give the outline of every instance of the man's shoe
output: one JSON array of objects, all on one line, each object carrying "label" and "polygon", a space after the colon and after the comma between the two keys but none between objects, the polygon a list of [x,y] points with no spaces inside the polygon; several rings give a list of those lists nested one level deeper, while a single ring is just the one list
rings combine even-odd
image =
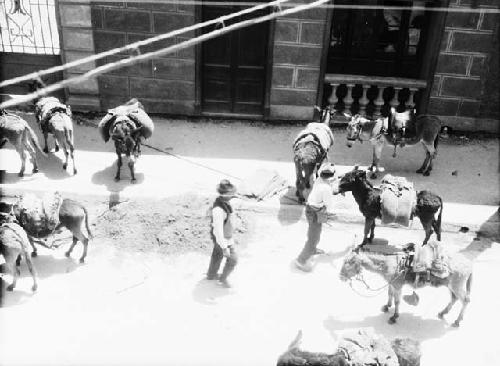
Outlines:
[{"label": "man's shoe", "polygon": [[230,288],[232,287],[230,283],[229,283],[226,278],[225,280],[220,280],[216,283],[220,286],[224,288]]},{"label": "man's shoe", "polygon": [[220,277],[220,275],[218,274],[214,275],[207,275],[206,278],[208,280],[218,280]]},{"label": "man's shoe", "polygon": [[315,255],[324,255],[325,253],[325,251],[321,249],[317,248],[315,250]]},{"label": "man's shoe", "polygon": [[312,266],[308,263],[301,263],[297,258],[294,262],[295,266],[302,271],[307,272],[311,272],[312,270]]},{"label": "man's shoe", "polygon": [[403,297],[404,301],[410,305],[415,306],[417,306],[419,303],[419,297],[416,293],[415,290],[412,295],[404,295]]}]

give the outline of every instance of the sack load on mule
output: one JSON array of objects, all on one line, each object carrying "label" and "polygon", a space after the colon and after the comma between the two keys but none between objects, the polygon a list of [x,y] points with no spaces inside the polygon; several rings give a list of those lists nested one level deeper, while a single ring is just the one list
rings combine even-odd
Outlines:
[{"label": "sack load on mule", "polygon": [[140,128],[140,135],[146,139],[152,136],[154,129],[154,124],[152,120],[145,111],[143,105],[137,99],[133,98],[125,104],[109,110],[105,117],[100,122],[98,126],[99,133],[106,143],[111,137],[115,121],[121,117],[127,117],[134,125],[132,129]]},{"label": "sack load on mule", "polygon": [[62,112],[66,114],[71,117],[72,114],[70,106],[68,106],[60,102],[58,98],[54,97],[45,97],[38,100],[35,106],[35,117],[41,128],[44,132],[48,127],[48,123],[52,115],[57,112]]},{"label": "sack load on mule", "polygon": [[407,181],[406,178],[394,176],[388,174],[382,179],[380,187],[381,193],[380,197],[381,203],[381,215],[382,223],[386,224],[394,223],[409,227],[412,216],[413,209],[416,203],[416,192],[412,182]]},{"label": "sack load on mule", "polygon": [[20,213],[20,223],[32,236],[39,237],[45,236],[49,233],[53,232],[59,223],[59,210],[63,202],[63,198],[59,192],[52,192],[50,193],[46,193],[41,199],[33,194],[26,194],[22,195],[17,203]]},{"label": "sack load on mule", "polygon": [[324,158],[329,149],[333,145],[334,139],[333,133],[328,125],[324,123],[313,122],[308,124],[307,124],[306,128],[299,132],[299,133],[294,141],[293,147],[295,150],[299,143],[310,142],[315,143],[320,149]]}]

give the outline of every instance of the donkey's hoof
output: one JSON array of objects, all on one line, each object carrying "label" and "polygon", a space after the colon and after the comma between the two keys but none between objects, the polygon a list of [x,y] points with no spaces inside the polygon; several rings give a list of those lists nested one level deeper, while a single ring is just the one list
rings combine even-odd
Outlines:
[{"label": "donkey's hoof", "polygon": [[63,164],[63,170],[66,170],[67,166],[66,164]]},{"label": "donkey's hoof", "polygon": [[9,285],[6,289],[8,291],[13,291],[13,290],[15,286],[13,284]]},{"label": "donkey's hoof", "polygon": [[423,176],[429,176],[430,174],[430,172],[429,171],[425,171],[423,174]]},{"label": "donkey's hoof", "polygon": [[31,254],[31,257],[34,257],[32,258],[37,257],[37,251],[33,251]]},{"label": "donkey's hoof", "polygon": [[457,320],[454,322],[453,322],[451,326],[455,328],[458,328],[460,326],[460,322]]},{"label": "donkey's hoof", "polygon": [[115,176],[114,179],[115,182],[119,182],[120,181],[120,177],[119,176]]},{"label": "donkey's hoof", "polygon": [[446,315],[442,312],[438,313],[438,318],[442,320],[444,319],[444,315]]},{"label": "donkey's hoof", "polygon": [[39,171],[39,169],[37,168],[33,168],[32,173],[38,173]]},{"label": "donkey's hoof", "polygon": [[23,172],[19,172],[18,175],[20,177],[24,177],[24,173]]},{"label": "donkey's hoof", "polygon": [[43,150],[44,153],[48,154],[49,152],[48,148],[46,146]]},{"label": "donkey's hoof", "polygon": [[420,169],[416,170],[417,175],[418,174],[422,174],[423,173],[423,169],[421,167]]},{"label": "donkey's hoof", "polygon": [[390,307],[391,306],[385,305],[383,307],[382,305],[381,311],[385,313],[387,313],[389,311]]},{"label": "donkey's hoof", "polygon": [[65,255],[68,259],[69,258],[71,253],[68,251],[66,253],[65,251]]},{"label": "donkey's hoof", "polygon": [[58,152],[59,151],[59,147],[57,144],[55,147],[55,152]]},{"label": "donkey's hoof", "polygon": [[136,178],[132,178],[131,180],[131,184],[132,182],[133,184],[137,182],[137,179]]},{"label": "donkey's hoof", "polygon": [[38,285],[36,284],[34,284],[31,289],[32,289],[33,292],[36,292],[38,287]]},{"label": "donkey's hoof", "polygon": [[77,170],[78,169],[74,168],[73,173],[75,176],[77,174]]},{"label": "donkey's hoof", "polygon": [[377,179],[378,176],[377,175],[375,171],[374,171],[370,174],[370,178],[373,179]]},{"label": "donkey's hoof", "polygon": [[398,316],[397,318],[397,316],[393,316],[389,318],[388,323],[391,324],[395,324],[397,321]]},{"label": "donkey's hoof", "polygon": [[83,256],[81,259],[80,257],[79,263],[82,264],[84,263],[85,259]]}]

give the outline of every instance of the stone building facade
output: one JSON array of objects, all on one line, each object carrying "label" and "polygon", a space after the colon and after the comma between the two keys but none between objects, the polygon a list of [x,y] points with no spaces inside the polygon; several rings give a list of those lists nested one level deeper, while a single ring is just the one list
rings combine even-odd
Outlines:
[{"label": "stone building facade", "polygon": [[[447,125],[460,130],[476,130],[499,131],[498,59],[499,41],[499,15],[487,10],[498,8],[495,0],[436,0],[443,6],[468,9],[477,8],[479,12],[450,12],[443,16],[441,29],[434,29],[438,44],[434,63],[429,66],[431,76],[427,85],[428,95],[421,110],[441,117]],[[315,118],[313,106],[325,102],[326,54],[329,48],[332,23],[331,8],[320,8],[277,19],[267,26],[266,77],[262,113],[254,118],[268,120],[310,120]],[[150,112],[190,116],[203,115],[203,69],[202,59],[204,52],[200,46],[187,48],[172,54],[115,71],[69,88],[67,94],[69,102],[75,109],[104,111],[132,97],[140,99]],[[58,0],[59,8],[63,63],[200,22],[203,18],[200,7],[182,5],[173,3],[105,2],[78,0]],[[179,43],[201,33],[191,32],[138,50],[142,53]],[[72,69],[66,76],[79,74],[103,64],[131,56],[123,54]]]}]

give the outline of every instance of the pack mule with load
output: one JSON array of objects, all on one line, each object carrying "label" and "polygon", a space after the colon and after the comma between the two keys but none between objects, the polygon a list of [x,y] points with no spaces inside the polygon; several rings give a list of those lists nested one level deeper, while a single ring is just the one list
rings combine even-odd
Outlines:
[{"label": "pack mule with load", "polygon": [[[33,249],[32,256],[37,256],[37,250],[34,244],[35,239],[45,239],[56,232],[65,227],[72,233],[73,238],[72,244],[65,254],[68,258],[79,240],[83,245],[83,251],[79,261],[83,263],[87,254],[88,245],[89,241],[92,237],[88,222],[88,213],[86,208],[80,203],[71,199],[63,198],[58,192],[45,194],[43,198],[39,198],[32,194],[23,194],[12,206],[11,211],[28,235],[29,241]],[[83,223],[88,234],[85,234],[82,229]]]},{"label": "pack mule with load", "polygon": [[[335,193],[343,193],[351,191],[358,205],[359,209],[365,218],[364,232],[364,236],[361,247],[374,239],[375,218],[387,219],[391,218],[406,226],[413,217],[417,216],[421,222],[426,234],[423,242],[424,246],[428,241],[434,229],[438,240],[441,241],[441,222],[443,207],[443,203],[441,198],[435,194],[429,191],[421,191],[417,192],[409,190],[403,194],[405,199],[401,205],[403,209],[399,211],[398,203],[396,202],[396,211],[392,206],[394,199],[391,200],[391,191],[387,192],[373,186],[368,180],[366,176],[366,171],[360,169],[356,166],[353,170],[342,175],[339,180],[338,189]],[[383,194],[390,197],[388,200]],[[435,216],[439,210],[438,218]],[[416,197],[412,197],[415,193]],[[400,198],[396,196],[396,200]],[[385,198],[385,202],[381,199]]]},{"label": "pack mule with load", "polygon": [[0,149],[9,141],[15,148],[21,159],[21,168],[18,174],[20,178],[24,176],[26,160],[26,149],[32,161],[33,168],[32,172],[35,173],[39,172],[36,156],[36,152],[32,144],[38,149],[43,156],[47,156],[43,151],[39,144],[38,140],[35,133],[25,120],[18,116],[4,111],[0,111]]},{"label": "pack mule with load", "polygon": [[334,111],[328,106],[323,109],[315,107],[321,114],[321,119],[319,123],[314,122],[307,125],[306,128],[299,132],[293,144],[295,171],[296,169],[296,195],[300,204],[305,201],[304,190],[310,190],[315,179],[319,168],[324,162],[328,160],[328,152],[334,141],[334,137],[330,127],[331,118]]},{"label": "pack mule with load", "polygon": [[[343,281],[358,279],[369,288],[366,281],[363,277],[364,270],[381,275],[387,283],[388,293],[388,301],[382,308],[382,312],[388,312],[394,300],[395,310],[388,323],[394,324],[399,316],[399,306],[401,298],[402,288],[405,284],[415,286],[417,278],[417,287],[430,286],[438,287],[445,286],[451,291],[451,301],[437,316],[442,319],[451,309],[457,300],[462,301],[462,308],[457,318],[452,325],[458,327],[463,318],[466,308],[470,301],[470,295],[472,279],[472,262],[460,253],[451,253],[446,255],[444,259],[437,256],[431,258],[428,267],[415,269],[412,263],[412,255],[408,253],[415,245],[410,243],[404,250],[398,253],[386,254],[356,249],[346,256],[339,275]],[[429,271],[429,275],[417,277],[422,270]],[[434,242],[432,246],[443,245]]]},{"label": "pack mule with load", "polygon": [[43,134],[45,143],[44,152],[47,153],[49,152],[47,139],[49,134],[53,134],[55,146],[55,152],[59,151],[59,147],[62,147],[65,157],[65,161],[62,169],[67,170],[70,155],[73,163],[73,174],[77,174],[77,169],[75,165],[74,154],[74,132],[73,128],[72,115],[70,107],[62,103],[56,97],[44,97],[37,100],[35,107],[35,116],[38,123]]},{"label": "pack mule with load", "polygon": [[108,111],[108,113],[100,122],[98,126],[99,133],[106,143],[110,138],[114,141],[115,149],[117,156],[117,171],[115,177],[115,181],[120,181],[120,171],[122,164],[122,155],[125,155],[130,172],[132,182],[136,182],[134,166],[136,161],[141,154],[141,142],[143,138],[146,139],[152,136],[154,129],[154,123],[144,110],[143,106],[137,99],[133,98],[125,104]]},{"label": "pack mule with load", "polygon": [[359,141],[370,141],[373,147],[373,159],[369,170],[372,171],[371,177],[376,178],[379,171],[379,164],[383,148],[387,144],[394,146],[394,150],[393,157],[396,157],[396,150],[397,146],[414,145],[421,142],[426,152],[426,156],[422,165],[416,172],[421,173],[425,176],[429,176],[433,166],[433,160],[437,155],[437,150],[439,138],[439,133],[441,129],[441,122],[437,117],[429,115],[422,115],[416,116],[415,109],[410,109],[403,112],[397,112],[396,108],[391,108],[389,116],[384,118],[379,118],[374,120],[366,118],[360,115],[355,115],[345,114],[350,120],[347,127],[347,146],[352,147],[354,142]]}]

